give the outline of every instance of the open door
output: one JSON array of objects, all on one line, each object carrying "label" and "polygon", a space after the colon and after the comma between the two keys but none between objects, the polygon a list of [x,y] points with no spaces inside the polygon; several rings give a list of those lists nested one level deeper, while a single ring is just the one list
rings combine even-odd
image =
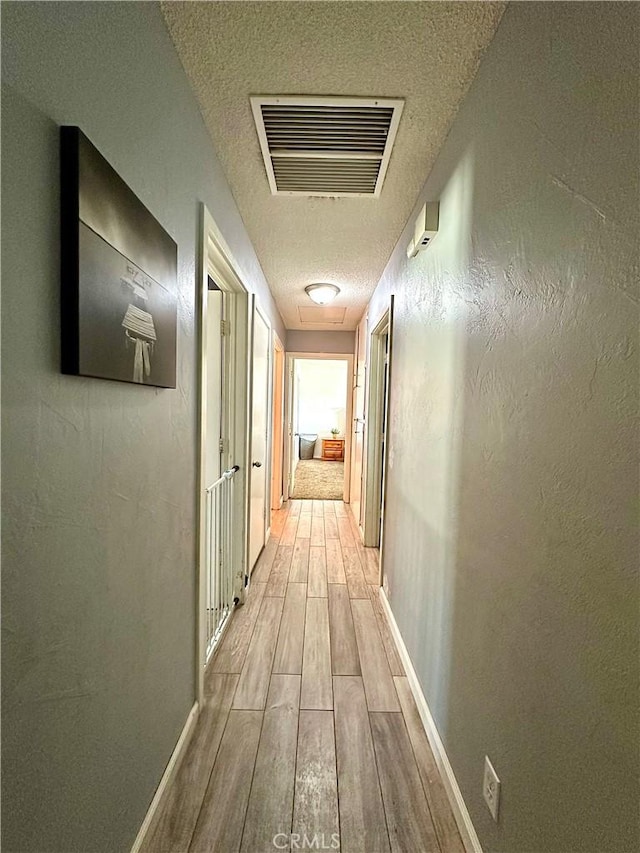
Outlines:
[{"label": "open door", "polygon": [[268,520],[269,496],[269,462],[268,445],[269,423],[270,353],[270,326],[258,307],[254,304],[253,319],[252,373],[250,497],[249,508],[249,571],[253,568],[266,542],[269,528]]}]

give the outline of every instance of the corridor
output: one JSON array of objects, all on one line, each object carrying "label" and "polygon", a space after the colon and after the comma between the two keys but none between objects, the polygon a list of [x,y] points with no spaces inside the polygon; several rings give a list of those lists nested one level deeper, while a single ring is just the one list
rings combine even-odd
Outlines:
[{"label": "corridor", "polygon": [[[349,853],[628,853],[640,850],[638,431],[640,282],[640,2],[262,1],[5,2],[2,14],[2,754],[1,853],[167,853],[341,849]],[[342,366],[322,380],[319,362]],[[378,544],[386,594],[379,595]],[[234,609],[249,574],[246,603]]]},{"label": "corridor", "polygon": [[362,547],[349,509],[339,501],[292,501],[274,516],[271,537],[255,569],[246,604],[237,611],[206,674],[206,701],[192,740],[143,847],[146,853],[179,853],[183,851],[245,851],[249,853],[287,849],[341,850],[345,853],[387,851],[463,853],[462,843],[378,596],[378,551]]}]

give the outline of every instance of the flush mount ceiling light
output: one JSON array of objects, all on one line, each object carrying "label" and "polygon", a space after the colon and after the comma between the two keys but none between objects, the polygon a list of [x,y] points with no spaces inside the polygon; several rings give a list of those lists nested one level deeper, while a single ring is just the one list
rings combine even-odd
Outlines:
[{"label": "flush mount ceiling light", "polygon": [[305,287],[305,291],[313,302],[320,305],[325,305],[331,303],[340,292],[340,288],[335,285],[327,283],[319,283],[315,284],[311,284]]}]

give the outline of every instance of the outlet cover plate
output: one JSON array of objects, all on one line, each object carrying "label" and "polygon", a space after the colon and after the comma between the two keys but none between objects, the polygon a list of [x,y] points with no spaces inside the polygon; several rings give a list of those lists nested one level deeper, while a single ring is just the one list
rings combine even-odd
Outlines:
[{"label": "outlet cover plate", "polygon": [[485,760],[483,784],[483,796],[489,810],[495,822],[498,821],[501,784],[496,772],[488,757],[489,756],[485,756]]}]

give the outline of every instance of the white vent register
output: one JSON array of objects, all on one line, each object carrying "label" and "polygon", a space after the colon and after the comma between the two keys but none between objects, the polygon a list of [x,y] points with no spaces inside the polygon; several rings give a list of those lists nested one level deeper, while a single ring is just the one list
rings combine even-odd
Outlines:
[{"label": "white vent register", "polygon": [[311,97],[255,97],[250,99],[271,192],[276,195],[339,197],[378,197],[385,177],[403,106],[403,100]]}]

